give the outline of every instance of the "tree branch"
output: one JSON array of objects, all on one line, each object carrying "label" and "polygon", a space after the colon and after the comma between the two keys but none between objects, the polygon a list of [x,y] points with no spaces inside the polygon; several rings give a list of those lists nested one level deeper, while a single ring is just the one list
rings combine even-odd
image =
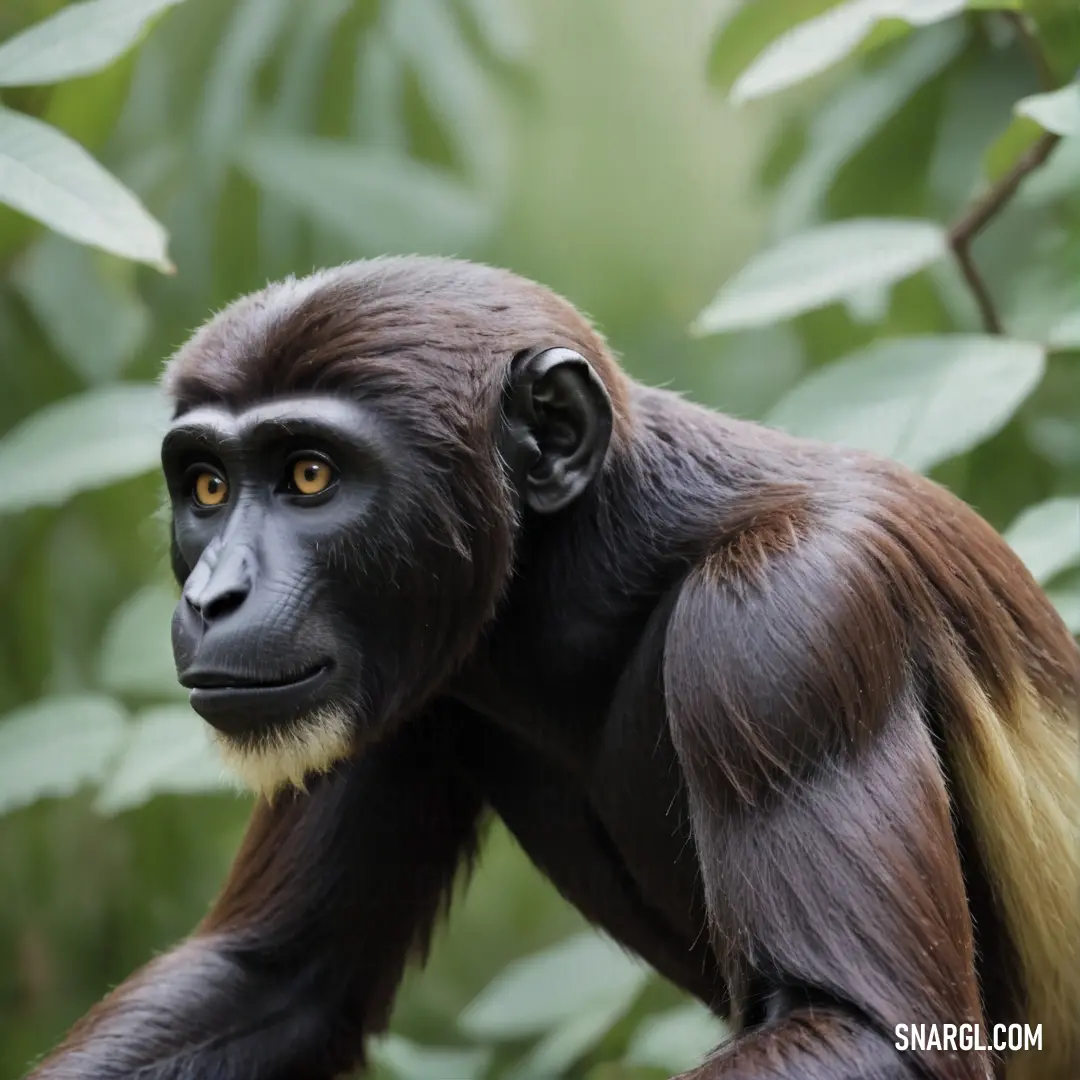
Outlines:
[{"label": "tree branch", "polygon": [[[1046,131],[995,184],[969,207],[948,231],[950,246],[979,309],[983,324],[989,334],[1003,334],[1003,324],[988,288],[973,258],[971,246],[976,237],[1009,203],[1025,178],[1044,164],[1061,140],[1060,135]],[[1019,14],[1010,12],[1008,16],[1021,42],[1032,59],[1041,84],[1048,89],[1053,89],[1053,80],[1039,44]]]},{"label": "tree branch", "polygon": [[1039,139],[981,198],[977,200],[949,230],[949,243],[978,305],[985,328],[989,333],[1002,334],[1003,328],[1000,317],[971,253],[971,244],[979,234],[1010,201],[1025,178],[1044,163],[1062,138],[1055,133],[1045,132]]}]

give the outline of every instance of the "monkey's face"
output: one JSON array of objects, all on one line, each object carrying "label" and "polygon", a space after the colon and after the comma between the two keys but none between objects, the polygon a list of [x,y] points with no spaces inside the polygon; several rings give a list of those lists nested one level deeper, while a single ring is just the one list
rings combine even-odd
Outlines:
[{"label": "monkey's face", "polygon": [[[273,400],[236,411],[217,405],[196,407],[174,422],[163,443],[162,459],[173,512],[173,562],[183,590],[173,618],[173,646],[179,681],[191,690],[191,706],[216,729],[219,743],[241,776],[257,789],[272,789],[329,766],[351,752],[354,741],[392,707],[395,687],[411,681],[405,668],[433,627],[422,608],[432,584],[412,566],[439,528],[423,516],[432,496],[421,479],[431,471],[370,407],[343,397],[304,395]],[[455,607],[453,575],[441,581],[443,604]]]},{"label": "monkey's face", "polygon": [[328,767],[415,714],[470,659],[494,618],[511,579],[526,518],[561,514],[589,486],[605,461],[614,416],[608,388],[584,354],[553,342],[580,342],[601,362],[604,347],[569,307],[530,283],[487,268],[437,260],[419,263],[354,264],[301,281],[279,283],[238,301],[209,321],[171,360],[165,383],[179,410],[161,451],[173,512],[172,561],[182,592],[172,625],[178,679],[191,691],[191,704],[213,727],[226,758],[249,785],[266,793]]}]

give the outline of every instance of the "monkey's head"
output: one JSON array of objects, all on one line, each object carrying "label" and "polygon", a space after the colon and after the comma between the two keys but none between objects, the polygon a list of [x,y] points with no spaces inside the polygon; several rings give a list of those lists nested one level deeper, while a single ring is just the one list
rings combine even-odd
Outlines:
[{"label": "monkey's head", "polygon": [[232,304],[200,329],[170,362],[164,381],[177,409],[161,453],[172,509],[172,562],[182,591],[173,620],[173,647],[180,682],[190,689],[192,706],[214,727],[227,759],[251,787],[268,792],[330,766],[430,697],[475,648],[513,573],[517,544],[530,521],[564,512],[591,484],[625,422],[623,379],[598,336],[569,304],[531,282],[494,269],[447,259],[379,259],[269,286]]}]

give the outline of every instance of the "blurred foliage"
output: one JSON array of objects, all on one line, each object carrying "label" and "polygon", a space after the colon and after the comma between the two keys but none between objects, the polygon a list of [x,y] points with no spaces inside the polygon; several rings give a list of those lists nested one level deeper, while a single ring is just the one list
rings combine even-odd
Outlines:
[{"label": "blurred foliage", "polygon": [[[163,358],[214,308],[276,276],[391,250],[454,253],[506,265],[555,287],[594,316],[633,373],[734,413],[893,456],[947,484],[1002,529],[1080,632],[1080,92],[1080,10],[1074,0],[697,0],[672,10],[645,0],[308,0],[7,0],[0,10],[0,608],[0,998],[0,1076],[16,1076],[110,985],[191,928],[214,893],[242,831],[249,803],[230,791],[174,681],[167,631],[172,602],[155,470],[163,404],[153,384]],[[411,973],[375,1062],[385,1080],[511,1077],[646,1080],[688,1068],[722,1036],[720,1024],[584,926],[493,824],[482,862],[422,978]],[[957,225],[1041,150],[1047,156],[969,244],[976,280],[956,260]],[[988,334],[987,305],[1005,333]]]}]

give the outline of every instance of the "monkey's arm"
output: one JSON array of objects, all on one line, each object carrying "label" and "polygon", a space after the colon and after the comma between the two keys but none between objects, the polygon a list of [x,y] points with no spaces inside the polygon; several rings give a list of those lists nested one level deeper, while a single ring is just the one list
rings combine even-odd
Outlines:
[{"label": "monkey's arm", "polygon": [[969,913],[942,771],[924,718],[905,631],[882,571],[862,554],[853,536],[795,535],[781,522],[775,537],[762,530],[709,557],[686,581],[667,629],[664,680],[672,738],[687,780],[692,826],[705,888],[711,937],[730,987],[741,1034],[686,1079],[795,1080],[987,1080],[989,1065],[983,1053],[897,1052],[893,1026],[902,1023],[975,1023],[981,1020]]},{"label": "monkey's arm", "polygon": [[324,1080],[363,1059],[363,1037],[384,1028],[408,954],[422,950],[460,862],[472,850],[480,804],[472,788],[454,772],[446,738],[455,718],[441,713],[413,723],[356,761],[312,782],[308,795],[283,794],[271,805],[260,802],[221,897],[195,935],[127,980],[76,1025],[65,1042],[32,1073],[33,1080]]}]

